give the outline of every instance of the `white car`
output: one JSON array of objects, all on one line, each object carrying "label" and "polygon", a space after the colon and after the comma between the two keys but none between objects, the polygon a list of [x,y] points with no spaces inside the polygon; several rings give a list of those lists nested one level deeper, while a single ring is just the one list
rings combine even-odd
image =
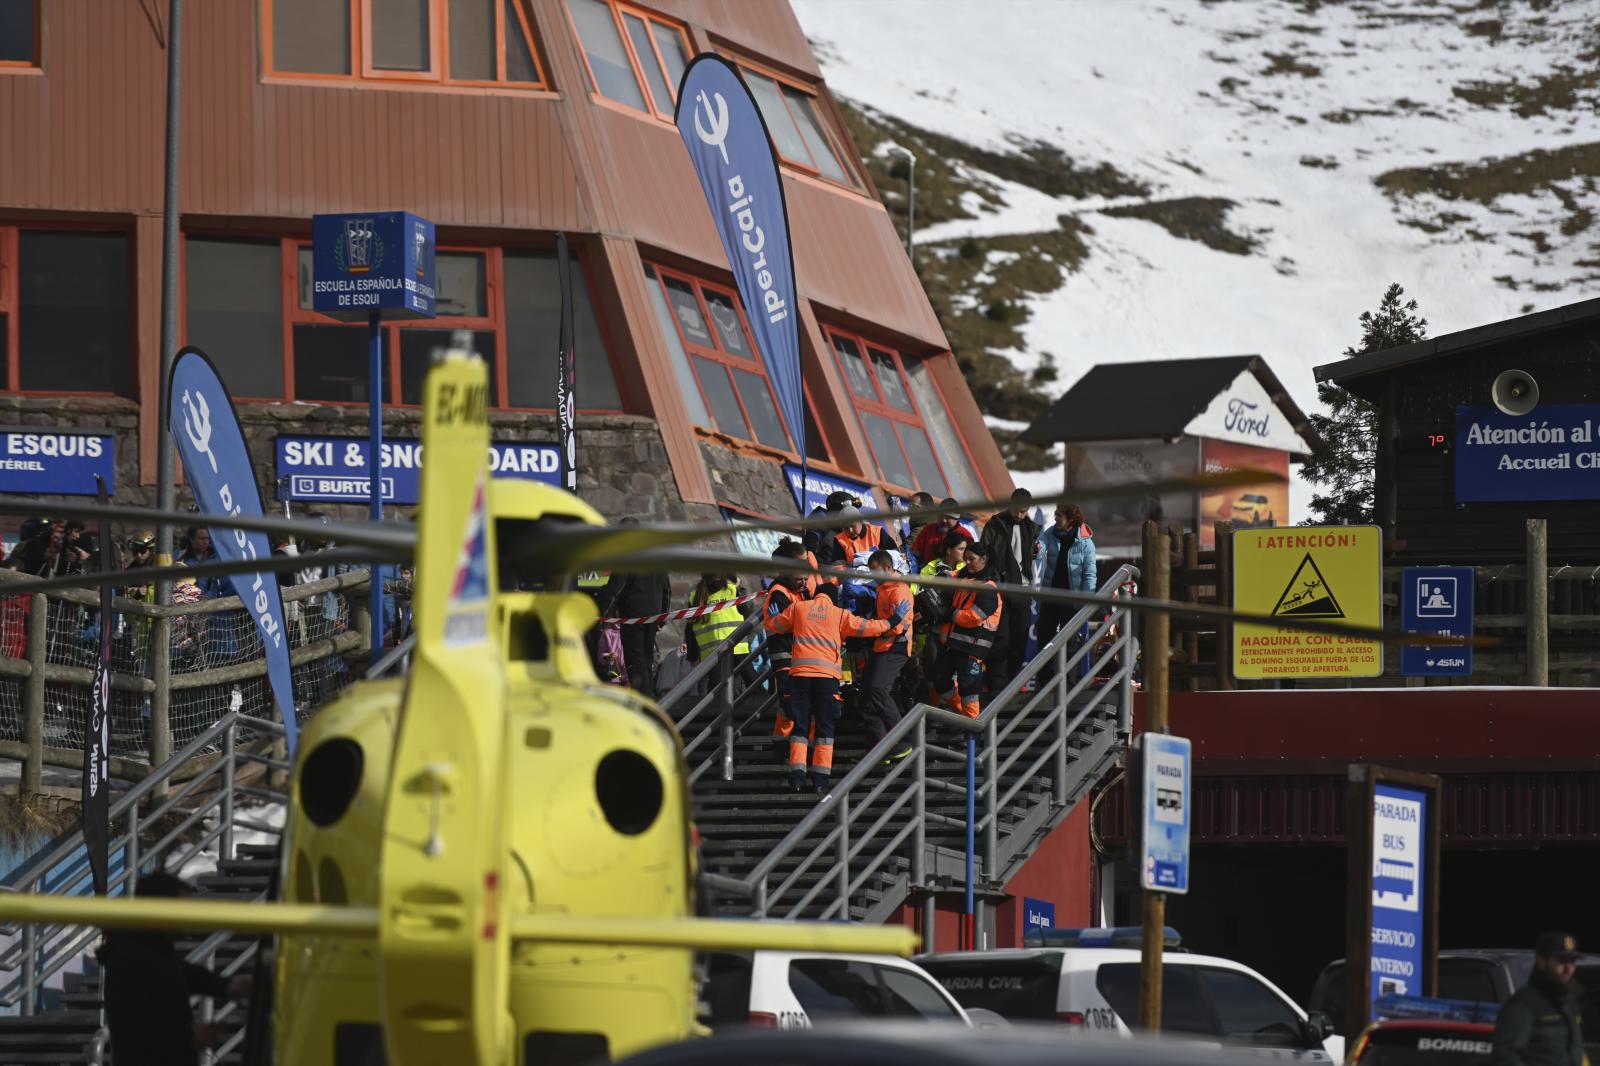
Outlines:
[{"label": "white car", "polygon": [[[1126,944],[1138,942],[1139,929],[1049,930],[1040,947],[924,955],[915,960],[968,1009],[987,1008],[1012,1022],[1049,1021],[1083,1030],[1128,1033],[1137,1020],[1140,978],[1140,952]],[[1335,1061],[1325,1043],[1333,1028],[1324,1015],[1310,1016],[1271,983],[1246,966],[1228,959],[1176,951],[1177,937],[1169,929],[1163,979],[1162,1032],[1272,1052],[1271,1057],[1318,1063]]]},{"label": "white car", "polygon": [[839,1021],[866,1018],[918,1019],[970,1027],[972,1023],[960,1003],[916,964],[894,956],[757,951],[753,952],[715,952],[704,955],[705,977],[701,996],[705,1009],[704,1021],[713,1028],[741,1024],[769,1028],[807,1028]]}]

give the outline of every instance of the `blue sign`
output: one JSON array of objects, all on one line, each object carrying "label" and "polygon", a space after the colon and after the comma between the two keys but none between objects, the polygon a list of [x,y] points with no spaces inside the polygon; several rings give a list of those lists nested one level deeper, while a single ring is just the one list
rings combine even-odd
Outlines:
[{"label": "blue sign", "polygon": [[701,185],[781,411],[800,456],[806,456],[804,404],[795,303],[795,279],[784,191],[776,157],[761,112],[735,67],[714,53],[697,55],[681,77],[675,121]]},{"label": "blue sign", "polygon": [[1190,740],[1165,734],[1146,732],[1141,737],[1143,768],[1142,885],[1147,889],[1179,894],[1187,893],[1189,887],[1191,763],[1191,745]]},{"label": "blue sign", "polygon": [[317,215],[313,217],[313,253],[312,286],[313,310],[346,321],[366,321],[374,311],[384,318],[433,318],[436,282],[433,223],[406,212],[368,212],[359,214]]},{"label": "blue sign", "polygon": [[846,479],[817,473],[808,469],[803,473],[799,464],[785,462],[783,470],[790,488],[801,508],[803,514],[809,515],[813,510],[823,507],[828,496],[837,491],[844,491],[860,499],[860,511],[873,512],[881,510],[870,486]]},{"label": "blue sign", "polygon": [[1032,929],[1047,930],[1055,928],[1055,903],[1023,897],[1023,919],[1024,933]]},{"label": "blue sign", "polygon": [[[1475,573],[1472,567],[1408,567],[1403,570],[1401,593],[1403,630],[1408,633],[1433,633],[1461,637],[1471,636],[1474,631],[1474,595]],[[1401,648],[1401,672],[1403,676],[1470,676],[1473,666],[1471,646],[1406,645]]]},{"label": "blue sign", "polygon": [[[186,347],[179,352],[168,385],[169,430],[174,440],[199,509],[204,514],[261,516],[263,512],[253,466],[230,396],[208,357],[196,347]],[[259,631],[265,653],[269,683],[284,727],[287,747],[291,762],[296,749],[297,725],[291,669],[278,581],[275,574],[257,572],[231,575],[230,581]],[[231,529],[212,528],[211,539],[220,561],[267,559],[272,554],[267,534]]]},{"label": "blue sign", "polygon": [[1371,925],[1371,999],[1375,1002],[1381,995],[1425,995],[1423,972],[1424,956],[1423,918],[1427,911],[1422,897],[1425,883],[1427,795],[1424,791],[1380,782],[1375,787],[1372,842]]},{"label": "blue sign", "polygon": [[109,496],[114,492],[115,457],[113,436],[106,434],[43,431],[20,429],[0,432],[0,492],[92,496],[97,494],[96,475],[104,478]]},{"label": "blue sign", "polygon": [[[276,447],[276,473],[281,500],[365,503],[369,498],[369,441],[363,438],[279,435]],[[526,442],[492,443],[489,463],[494,476],[522,478],[560,485],[560,454],[557,445]],[[389,504],[412,505],[418,503],[423,446],[419,440],[385,439],[381,452],[383,500]]]},{"label": "blue sign", "polygon": [[1600,404],[1577,405],[1541,405],[1525,416],[1510,416],[1489,405],[1457,406],[1455,445],[1455,497],[1458,505],[1475,502],[1600,500],[1600,450],[1595,434],[1600,425]]}]

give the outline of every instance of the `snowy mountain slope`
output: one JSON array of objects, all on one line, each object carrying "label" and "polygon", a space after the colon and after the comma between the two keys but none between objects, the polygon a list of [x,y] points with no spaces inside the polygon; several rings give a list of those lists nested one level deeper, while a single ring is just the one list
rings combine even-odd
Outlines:
[{"label": "snowy mountain slope", "polygon": [[[1050,259],[1060,276],[1029,282],[1012,336],[984,345],[1026,373],[1052,360],[1060,375],[1034,376],[1031,387],[1056,395],[1096,362],[1255,352],[1266,357],[1304,408],[1317,408],[1311,367],[1334,359],[1360,335],[1355,321],[1396,280],[1417,300],[1435,335],[1600,294],[1600,0],[1359,0],[1340,4],[1306,0],[1092,0],[949,2],[890,0],[791,0],[835,94],[874,123],[860,146],[875,164],[887,160],[887,142],[926,134],[961,157],[951,168],[968,186],[949,205],[956,216],[918,229],[925,285],[959,254],[983,260],[957,276],[942,315],[965,364],[950,318],[981,310],[996,272],[1014,271],[1021,235],[1072,237],[1075,252]],[[1013,161],[1059,150],[1062,166],[1112,177],[1065,190]],[[874,176],[892,211],[904,211],[903,183],[875,169]],[[1020,483],[1059,488],[1059,467],[1017,474]],[[1297,519],[1309,494],[1296,489]]]}]

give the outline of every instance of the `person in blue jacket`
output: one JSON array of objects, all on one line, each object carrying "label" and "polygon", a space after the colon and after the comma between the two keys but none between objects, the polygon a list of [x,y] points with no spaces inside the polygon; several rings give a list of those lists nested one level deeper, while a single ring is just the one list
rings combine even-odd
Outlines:
[{"label": "person in blue jacket", "polygon": [[[1080,508],[1076,504],[1062,503],[1056,507],[1054,524],[1041,534],[1046,558],[1042,581],[1044,587],[1075,591],[1094,592],[1097,588],[1095,547],[1091,530],[1085,521]],[[1062,604],[1041,604],[1036,638],[1040,647],[1049,642],[1080,608]]]}]

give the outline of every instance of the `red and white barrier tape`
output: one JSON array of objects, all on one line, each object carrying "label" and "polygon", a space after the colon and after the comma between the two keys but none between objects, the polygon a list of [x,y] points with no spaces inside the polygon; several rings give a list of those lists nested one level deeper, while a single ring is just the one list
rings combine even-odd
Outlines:
[{"label": "red and white barrier tape", "polygon": [[658,624],[670,621],[698,619],[728,606],[739,606],[758,598],[762,593],[757,592],[733,599],[713,601],[703,605],[654,615],[631,618],[600,618],[601,624]]}]

